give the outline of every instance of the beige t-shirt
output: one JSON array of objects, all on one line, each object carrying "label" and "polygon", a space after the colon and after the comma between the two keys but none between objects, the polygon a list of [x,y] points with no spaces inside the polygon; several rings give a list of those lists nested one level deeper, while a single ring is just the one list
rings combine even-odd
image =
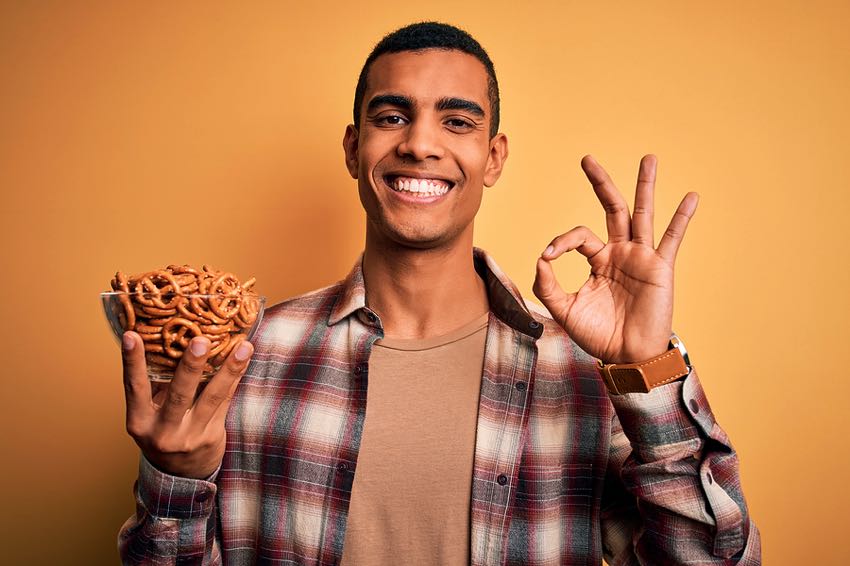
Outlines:
[{"label": "beige t-shirt", "polygon": [[348,516],[342,562],[343,566],[414,565],[468,565],[469,558],[471,482],[479,395],[488,317],[486,313],[469,324],[443,336],[421,340],[384,339],[374,345],[370,360],[366,415]]}]

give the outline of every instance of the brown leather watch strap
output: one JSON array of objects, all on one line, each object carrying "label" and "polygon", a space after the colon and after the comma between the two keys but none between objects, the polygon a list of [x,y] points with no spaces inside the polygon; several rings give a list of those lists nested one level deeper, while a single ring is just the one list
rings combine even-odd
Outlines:
[{"label": "brown leather watch strap", "polygon": [[599,371],[610,393],[617,395],[627,393],[647,393],[653,388],[676,380],[688,374],[689,368],[679,349],[674,347],[660,355],[644,362],[627,364],[604,364],[599,360],[598,365]]}]

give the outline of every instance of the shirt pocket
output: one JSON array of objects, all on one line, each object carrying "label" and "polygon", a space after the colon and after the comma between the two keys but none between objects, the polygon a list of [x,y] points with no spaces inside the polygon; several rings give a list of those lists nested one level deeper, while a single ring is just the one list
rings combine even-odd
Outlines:
[{"label": "shirt pocket", "polygon": [[516,494],[514,512],[511,523],[509,547],[509,558],[519,562],[539,564],[592,564],[593,543],[592,518],[594,514],[593,490],[594,486],[593,468],[592,464],[554,464],[554,465],[522,466]]}]

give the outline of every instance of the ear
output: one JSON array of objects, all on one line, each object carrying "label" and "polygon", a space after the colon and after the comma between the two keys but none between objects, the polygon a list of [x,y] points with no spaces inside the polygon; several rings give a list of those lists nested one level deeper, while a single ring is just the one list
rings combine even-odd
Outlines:
[{"label": "ear", "polygon": [[346,128],[343,140],[343,144],[346,166],[352,178],[357,180],[358,176],[359,154],[359,133],[353,124],[349,124]]},{"label": "ear", "polygon": [[496,183],[500,176],[505,162],[508,156],[508,141],[506,135],[502,133],[499,133],[490,140],[488,159],[484,175],[484,186],[491,187]]}]

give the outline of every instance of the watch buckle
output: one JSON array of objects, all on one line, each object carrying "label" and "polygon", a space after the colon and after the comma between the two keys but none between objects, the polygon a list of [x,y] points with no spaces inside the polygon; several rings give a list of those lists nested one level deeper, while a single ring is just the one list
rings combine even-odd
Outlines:
[{"label": "watch buckle", "polygon": [[605,365],[598,359],[598,369],[609,391],[614,394],[618,395],[626,393],[648,393],[651,389],[650,385],[641,367],[610,367]]}]

